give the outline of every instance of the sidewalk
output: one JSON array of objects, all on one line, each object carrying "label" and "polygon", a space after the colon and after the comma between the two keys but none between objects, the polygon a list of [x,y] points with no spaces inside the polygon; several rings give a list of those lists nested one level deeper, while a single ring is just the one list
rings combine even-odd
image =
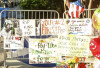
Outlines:
[{"label": "sidewalk", "polygon": [[[7,64],[11,63],[10,64],[12,63],[13,64],[7,67],[9,68],[57,68],[55,67],[38,67],[29,65],[24,63],[17,60],[10,60],[6,62],[10,62]],[[3,64],[0,68],[4,68]],[[20,64],[18,65],[15,64]]]},{"label": "sidewalk", "polygon": [[1,41],[4,39],[1,39],[0,43],[0,68],[3,68],[1,66],[3,66],[4,55],[3,54],[3,48],[2,50],[3,46],[3,42]]}]

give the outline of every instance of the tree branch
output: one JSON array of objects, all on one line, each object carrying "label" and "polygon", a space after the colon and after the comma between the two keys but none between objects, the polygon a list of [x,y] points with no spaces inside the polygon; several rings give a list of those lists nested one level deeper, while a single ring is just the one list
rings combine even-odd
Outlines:
[{"label": "tree branch", "polygon": [[66,0],[66,4],[68,7],[69,9],[69,0]]},{"label": "tree branch", "polygon": [[92,3],[93,0],[90,0],[88,7],[88,9],[91,9]]},{"label": "tree branch", "polygon": [[[68,14],[66,14],[66,10],[68,10],[66,7],[67,6],[69,9],[69,0],[64,0],[64,6],[66,19],[70,18],[68,16]],[[65,6],[65,5],[66,5],[66,6]]]},{"label": "tree branch", "polygon": [[90,14],[91,16],[90,11],[89,9],[91,9],[92,5],[92,1],[94,0],[90,0],[88,7],[88,18],[90,18]]}]

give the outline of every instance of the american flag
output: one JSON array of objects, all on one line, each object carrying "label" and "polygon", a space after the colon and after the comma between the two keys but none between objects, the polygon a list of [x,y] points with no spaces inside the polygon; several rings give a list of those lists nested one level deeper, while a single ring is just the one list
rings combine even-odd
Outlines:
[{"label": "american flag", "polygon": [[71,2],[70,1],[69,6],[68,15],[70,15],[72,19],[73,18],[76,17],[74,18],[79,18],[80,14],[84,11],[84,7],[82,5],[80,0],[77,1],[73,2]]}]

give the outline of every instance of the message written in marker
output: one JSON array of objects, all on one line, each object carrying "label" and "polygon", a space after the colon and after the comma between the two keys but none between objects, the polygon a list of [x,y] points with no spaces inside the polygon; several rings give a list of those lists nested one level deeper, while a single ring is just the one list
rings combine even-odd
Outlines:
[{"label": "message written in marker", "polygon": [[56,53],[57,49],[56,50],[57,46],[57,39],[51,38],[53,39],[48,39],[50,38],[46,39],[29,39],[29,60],[30,64],[44,63],[52,63],[56,62],[57,58],[57,51]]},{"label": "message written in marker", "polygon": [[22,31],[22,36],[35,36],[36,32],[35,34],[35,20],[19,20],[20,22],[20,28]]},{"label": "message written in marker", "polygon": [[58,46],[58,50],[60,50],[59,53],[61,56],[74,56],[83,57],[87,57],[89,53],[89,46],[90,38],[87,36],[80,36],[70,35],[66,36],[68,37],[60,36],[59,39]]},{"label": "message written in marker", "polygon": [[22,37],[8,36],[10,37],[4,37],[4,49],[23,49],[24,47],[24,38]]},{"label": "message written in marker", "polygon": [[44,35],[57,35],[61,33],[64,33],[66,30],[66,23],[63,22],[66,20],[60,19],[42,19],[41,22],[41,34]]},{"label": "message written in marker", "polygon": [[83,35],[92,35],[92,23],[91,19],[87,19],[89,18],[85,19],[70,19],[66,20],[68,23],[68,29],[67,27],[68,30],[69,35],[70,34]]}]

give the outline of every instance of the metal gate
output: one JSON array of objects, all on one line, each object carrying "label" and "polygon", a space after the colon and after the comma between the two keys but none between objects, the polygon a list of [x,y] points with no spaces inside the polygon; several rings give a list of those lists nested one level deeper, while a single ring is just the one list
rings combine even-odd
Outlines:
[{"label": "metal gate", "polygon": [[[59,13],[57,11],[53,10],[3,10],[0,15],[2,15],[0,17],[2,17],[3,14],[5,17],[6,18],[1,18],[0,24],[1,27],[0,30],[2,29],[5,23],[4,23],[6,19],[14,20],[13,19],[15,20],[20,19],[30,19],[28,20],[33,19],[37,20],[44,19],[59,19]],[[14,57],[15,56],[14,51],[15,50],[9,49],[11,50],[7,49],[4,49],[4,66],[5,68],[8,66],[6,65],[11,65],[15,64],[13,63],[8,64],[7,61],[8,60],[24,60],[29,59],[24,57],[25,55],[26,54],[24,53],[29,51],[27,50],[29,49],[25,48],[22,50],[17,50],[17,54],[16,52],[17,56],[18,57],[18,53],[24,50],[25,52],[22,54],[24,55],[20,55],[23,57],[19,58]],[[7,55],[7,51],[8,52],[10,56],[8,59]],[[28,38],[29,37],[25,37],[26,41]],[[17,65],[21,65],[19,64],[21,63],[17,64]]]}]

